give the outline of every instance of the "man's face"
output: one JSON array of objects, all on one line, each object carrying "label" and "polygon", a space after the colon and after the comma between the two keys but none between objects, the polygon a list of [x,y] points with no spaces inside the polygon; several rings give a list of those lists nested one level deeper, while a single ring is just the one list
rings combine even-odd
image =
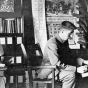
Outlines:
[{"label": "man's face", "polygon": [[63,40],[66,41],[69,37],[70,39],[71,33],[72,35],[72,30],[65,30],[62,32],[63,36]]}]

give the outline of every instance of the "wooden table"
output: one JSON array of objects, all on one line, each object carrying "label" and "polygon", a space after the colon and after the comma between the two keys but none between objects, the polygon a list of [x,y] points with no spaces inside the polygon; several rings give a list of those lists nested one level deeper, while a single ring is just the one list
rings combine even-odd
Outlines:
[{"label": "wooden table", "polygon": [[[76,81],[77,79],[76,84],[77,88],[88,88],[88,70],[87,72],[81,73],[77,73],[76,76]],[[84,66],[87,66],[85,65],[83,66],[81,66],[76,70],[80,70],[78,72],[82,71],[82,69],[86,68]]]}]

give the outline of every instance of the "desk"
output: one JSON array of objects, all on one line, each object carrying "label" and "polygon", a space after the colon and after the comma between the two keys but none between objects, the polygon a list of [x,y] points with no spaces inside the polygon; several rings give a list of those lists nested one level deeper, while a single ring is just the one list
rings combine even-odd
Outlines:
[{"label": "desk", "polygon": [[[88,88],[88,71],[84,73],[78,73],[76,74],[76,78],[77,82],[76,81],[77,87],[78,88]],[[83,71],[83,68],[84,70],[86,65],[78,67],[77,72],[81,72]]]},{"label": "desk", "polygon": [[88,88],[88,76],[86,77],[82,77],[81,74],[77,73],[76,76],[76,85],[77,87],[75,88]]}]

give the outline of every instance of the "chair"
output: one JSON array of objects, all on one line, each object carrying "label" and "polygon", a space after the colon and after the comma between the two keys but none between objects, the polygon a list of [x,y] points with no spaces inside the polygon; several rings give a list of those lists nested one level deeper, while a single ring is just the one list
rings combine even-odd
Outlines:
[{"label": "chair", "polygon": [[[47,66],[40,66],[43,57],[43,55],[40,47],[39,44],[37,44],[35,45],[35,51],[38,51],[39,52],[39,54],[37,54],[38,56],[35,55],[35,56],[32,56],[30,58],[32,58],[32,60],[30,60],[31,66],[28,66],[27,69],[28,69],[28,73],[29,73],[29,88],[35,88],[35,87],[33,87],[33,84],[36,84],[36,87],[39,88],[39,85],[38,84],[40,84],[40,83],[46,83],[46,84],[50,84],[51,82],[52,88],[55,88],[55,68],[57,67],[53,65],[53,66],[52,65],[47,65]],[[52,76],[51,79],[45,78],[45,79],[39,79],[39,78],[35,78],[35,76],[36,75],[35,72],[37,70],[41,68],[41,69],[52,69],[52,72],[51,72],[52,74],[51,75]],[[36,64],[35,62],[37,62]],[[47,87],[47,85],[46,86]],[[36,58],[37,58],[37,59]],[[39,63],[39,64],[38,63]]]},{"label": "chair", "polygon": [[[40,83],[47,83],[45,84],[51,83],[52,84],[52,88],[55,88],[55,83],[54,85],[55,79],[55,70],[56,66],[36,66],[32,67],[34,66],[30,66],[28,67],[29,79],[29,88],[33,88],[33,83],[35,83],[37,88],[39,88],[38,85]],[[34,75],[35,77],[35,73],[33,76],[33,72],[34,74],[36,70],[40,68],[43,69],[52,69],[52,73],[51,71],[52,75],[52,78],[50,79],[47,78],[43,79],[35,78]],[[47,87],[47,86],[46,85],[46,87]]]}]

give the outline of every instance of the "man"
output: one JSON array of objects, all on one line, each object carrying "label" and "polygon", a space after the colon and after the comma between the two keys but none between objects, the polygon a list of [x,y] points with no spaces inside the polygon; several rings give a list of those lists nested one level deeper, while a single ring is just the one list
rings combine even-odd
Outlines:
[{"label": "man", "polygon": [[[67,40],[71,37],[70,36],[74,31],[75,28],[76,30],[75,24],[74,26],[71,22],[67,21],[63,21],[61,24],[60,30],[58,34],[57,35],[53,37],[48,40],[46,45],[45,48],[44,54],[43,56],[43,60],[41,65],[56,65],[57,69],[56,68],[56,72],[55,74],[59,73],[59,78],[62,82],[62,88],[74,88],[75,86],[75,77],[76,67],[76,63],[77,57],[72,56],[71,52],[69,48]],[[37,74],[37,78],[41,78],[42,79],[48,77],[49,77],[50,73],[51,73],[51,69],[40,69],[35,73]]]}]

